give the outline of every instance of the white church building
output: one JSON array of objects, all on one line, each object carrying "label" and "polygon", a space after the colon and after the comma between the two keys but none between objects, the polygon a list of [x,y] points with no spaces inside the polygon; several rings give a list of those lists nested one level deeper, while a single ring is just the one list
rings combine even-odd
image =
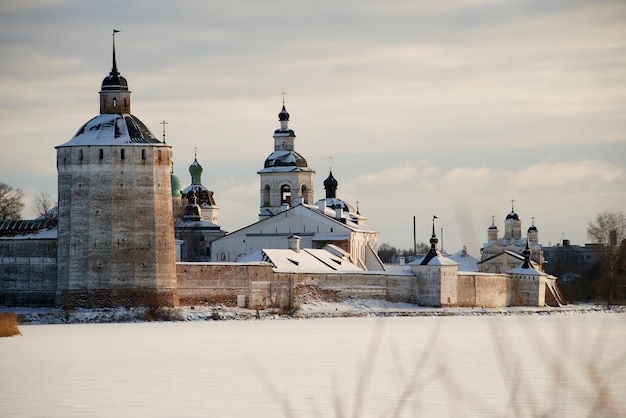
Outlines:
[{"label": "white church building", "polygon": [[336,197],[338,183],[331,171],[324,183],[326,197],[314,203],[314,177],[315,171],[308,167],[306,160],[295,150],[295,132],[288,127],[289,116],[284,105],[279,114],[280,128],[274,132],[274,150],[265,161],[264,168],[258,171],[260,178],[260,206],[259,221],[229,234],[212,242],[212,262],[233,262],[240,261],[261,249],[289,249],[288,238],[295,235],[300,238],[300,248],[321,249],[330,244],[349,254],[350,262],[364,270],[384,270],[383,265],[377,255],[378,232],[366,225],[366,217],[361,216],[351,205]]}]

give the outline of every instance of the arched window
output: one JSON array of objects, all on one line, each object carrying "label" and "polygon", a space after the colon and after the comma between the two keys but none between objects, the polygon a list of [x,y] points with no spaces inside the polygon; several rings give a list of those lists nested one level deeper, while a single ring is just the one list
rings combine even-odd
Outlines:
[{"label": "arched window", "polygon": [[263,190],[262,200],[263,202],[263,206],[270,206],[270,186],[266,184]]},{"label": "arched window", "polygon": [[113,107],[114,108],[116,108],[117,104],[117,102],[116,98],[113,98],[113,103],[112,101]]},{"label": "arched window", "polygon": [[307,193],[307,189],[306,185],[302,185],[301,190],[302,202],[306,204],[310,202],[308,202]]},{"label": "arched window", "polygon": [[290,186],[288,185],[285,185],[281,186],[281,205],[284,204],[291,206],[291,193]]}]

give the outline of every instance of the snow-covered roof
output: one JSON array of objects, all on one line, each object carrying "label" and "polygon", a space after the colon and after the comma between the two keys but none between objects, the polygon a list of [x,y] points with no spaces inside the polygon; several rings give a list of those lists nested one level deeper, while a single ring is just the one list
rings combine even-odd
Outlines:
[{"label": "snow-covered roof", "polygon": [[458,263],[459,265],[458,270],[460,271],[475,272],[479,271],[478,264],[479,261],[480,260],[463,250],[461,250],[451,255],[447,255],[448,258]]},{"label": "snow-covered roof", "polygon": [[132,114],[111,114],[105,113],[94,117],[82,126],[71,140],[57,147],[73,146],[108,145],[144,145],[149,144],[155,146],[165,146],[167,145],[158,140],[142,122]]},{"label": "snow-covered roof", "polygon": [[538,276],[542,276],[546,275],[546,274],[539,271],[534,268],[527,268],[519,267],[507,271],[504,273],[510,274],[527,275]]},{"label": "snow-covered roof", "polygon": [[348,260],[337,256],[326,249],[314,249],[304,248],[297,251],[290,249],[263,249],[255,252],[241,259],[240,262],[269,262],[277,272],[307,272],[311,273],[320,272],[343,272],[356,271],[360,272],[364,271]]}]

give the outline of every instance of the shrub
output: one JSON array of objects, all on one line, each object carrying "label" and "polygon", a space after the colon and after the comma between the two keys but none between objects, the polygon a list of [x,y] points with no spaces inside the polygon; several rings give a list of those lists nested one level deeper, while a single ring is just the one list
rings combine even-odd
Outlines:
[{"label": "shrub", "polygon": [[16,314],[12,312],[2,312],[0,315],[0,337],[8,337],[17,335],[21,335],[18,327],[17,318]]}]

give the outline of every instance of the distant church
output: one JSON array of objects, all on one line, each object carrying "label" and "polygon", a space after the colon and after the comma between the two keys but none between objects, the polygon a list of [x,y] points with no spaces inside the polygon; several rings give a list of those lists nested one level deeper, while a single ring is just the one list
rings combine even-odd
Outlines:
[{"label": "distant church", "polygon": [[481,272],[496,273],[500,273],[521,266],[524,261],[523,254],[527,247],[531,252],[531,256],[530,260],[536,270],[543,271],[543,248],[539,241],[538,230],[534,223],[534,217],[532,224],[528,229],[525,236],[522,236],[522,221],[518,214],[515,212],[514,201],[512,201],[511,212],[506,215],[504,228],[504,236],[500,237],[498,228],[495,224],[495,217],[492,217],[492,224],[489,226],[487,234],[487,241],[481,249],[481,259],[478,264]]}]

